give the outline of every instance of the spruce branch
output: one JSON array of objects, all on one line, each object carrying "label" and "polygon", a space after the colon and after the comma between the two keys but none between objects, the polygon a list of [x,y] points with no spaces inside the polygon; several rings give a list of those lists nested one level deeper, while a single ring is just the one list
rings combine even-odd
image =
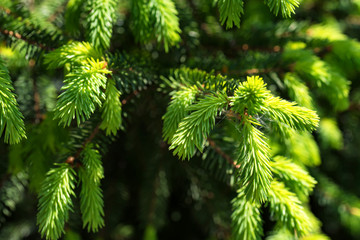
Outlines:
[{"label": "spruce branch", "polygon": [[181,41],[180,36],[181,30],[179,24],[178,13],[172,0],[152,0],[148,1],[140,0],[133,0],[132,3],[132,8],[134,33],[137,40],[141,42],[146,42],[152,38],[155,37],[158,42],[163,42],[166,53],[170,49],[168,48],[176,45]]},{"label": "spruce branch", "polygon": [[309,109],[314,109],[313,102],[313,100],[310,94],[309,89],[296,73],[286,73],[284,77],[284,83],[288,90],[291,99],[298,103],[300,106],[305,107]]},{"label": "spruce branch", "polygon": [[248,201],[243,189],[239,189],[237,197],[232,200],[232,206],[233,212],[231,216],[232,220],[233,238],[235,240],[244,240],[242,239],[251,240],[260,240],[263,234],[262,223],[260,209],[260,204]]},{"label": "spruce branch", "polygon": [[87,22],[88,40],[94,47],[103,50],[107,50],[110,46],[110,42],[112,35],[112,26],[115,19],[115,15],[117,0],[100,0],[102,1],[94,0],[86,0],[86,8],[89,12],[86,19]]},{"label": "spruce branch", "polygon": [[274,161],[270,162],[271,168],[272,166],[272,171],[276,177],[283,181],[289,188],[295,191],[299,191],[306,196],[310,194],[314,187],[317,182],[313,177],[311,177],[307,171],[298,165],[289,160],[284,157],[280,156],[272,157]]},{"label": "spruce branch", "polygon": [[170,143],[172,139],[178,128],[179,124],[184,117],[188,115],[189,111],[187,109],[195,100],[196,95],[198,91],[198,87],[192,86],[194,87],[184,87],[178,91],[174,91],[171,93],[172,99],[167,109],[165,114],[162,119],[164,120],[163,127],[163,136],[164,140]]},{"label": "spruce branch", "polygon": [[121,110],[120,94],[121,94],[118,90],[115,85],[115,81],[111,78],[108,78],[105,94],[105,100],[102,107],[102,122],[100,126],[101,129],[105,129],[106,133],[106,135],[116,135],[117,130],[119,130],[121,126],[122,121]]},{"label": "spruce branch", "polygon": [[271,184],[269,191],[269,195],[270,211],[272,216],[279,221],[291,231],[295,236],[300,237],[305,235],[312,230],[312,224],[310,219],[307,213],[299,200],[294,193],[291,192],[286,189],[283,183],[274,180]]},{"label": "spruce branch", "polygon": [[93,47],[90,43],[84,42],[71,42],[56,49],[45,55],[44,63],[47,65],[49,69],[54,69],[65,66],[65,64],[69,63],[73,66],[77,66],[86,65],[89,59],[93,59],[98,60],[102,59],[102,55],[100,51],[95,47]]},{"label": "spruce branch", "polygon": [[65,163],[60,164],[56,164],[58,167],[51,169],[47,174],[39,194],[39,199],[37,221],[41,235],[47,239],[55,240],[60,238],[64,230],[65,223],[68,219],[70,210],[72,210],[72,203],[71,196],[75,195],[74,191],[76,179],[75,178],[76,174],[69,164]]},{"label": "spruce branch", "polygon": [[222,157],[231,165],[237,169],[241,167],[241,165],[236,163],[231,157],[227,154],[218,146],[214,140],[209,137],[208,136],[207,141],[208,141],[210,146]]},{"label": "spruce branch", "polygon": [[17,143],[21,141],[21,139],[26,138],[25,125],[23,120],[23,116],[19,109],[19,107],[15,97],[14,91],[8,70],[4,63],[0,57],[0,137],[4,132],[4,141],[7,143],[13,144]]},{"label": "spruce branch", "polygon": [[265,113],[269,115],[269,117],[275,121],[284,123],[285,124],[296,130],[305,131],[311,131],[318,127],[319,122],[319,118],[315,111],[302,107],[296,105],[296,103],[286,101],[281,99],[278,97],[269,96],[266,100],[264,105],[262,109]]},{"label": "spruce branch", "polygon": [[207,137],[215,124],[215,118],[218,114],[218,111],[225,107],[228,103],[228,100],[226,96],[222,94],[216,95],[209,95],[202,99],[197,103],[190,106],[185,110],[192,112],[187,116],[179,123],[178,128],[171,141],[171,145],[169,149],[174,149],[173,155],[177,154],[180,158],[185,159],[189,159],[195,154],[196,148],[202,152],[204,145],[204,141]]},{"label": "spruce branch", "polygon": [[243,120],[241,128],[241,138],[239,146],[240,147],[239,152],[238,163],[241,164],[239,181],[244,188],[243,190],[248,201],[260,202],[261,203],[266,200],[272,178],[270,162],[270,149],[266,138],[262,132],[256,128],[253,124],[260,125],[248,116],[245,116]]},{"label": "spruce branch", "polygon": [[91,114],[95,111],[96,106],[101,106],[105,95],[102,91],[106,86],[106,74],[110,73],[104,66],[104,62],[89,60],[87,65],[74,68],[74,71],[66,76],[65,84],[62,88],[64,91],[59,97],[55,110],[54,119],[60,119],[59,123],[65,126],[69,126],[72,120],[76,117],[77,125],[89,118]]},{"label": "spruce branch", "polygon": [[295,14],[295,8],[299,6],[299,0],[265,0],[266,4],[268,5],[270,9],[276,16],[281,12],[282,16],[285,17],[291,17],[291,14]]},{"label": "spruce branch", "polygon": [[244,4],[242,0],[217,0],[218,2],[219,9],[220,15],[220,21],[223,26],[225,22],[226,24],[226,29],[232,28],[234,24],[237,28],[240,28],[240,15],[244,13],[243,4]]},{"label": "spruce branch", "polygon": [[104,227],[104,219],[103,200],[102,191],[100,186],[100,182],[104,177],[104,172],[101,161],[101,156],[97,150],[93,149],[92,144],[86,145],[81,154],[82,158],[82,165],[79,171],[79,177],[81,185],[80,200],[80,209],[82,213],[83,227],[84,229],[87,225],[87,231],[97,232],[99,228]]}]

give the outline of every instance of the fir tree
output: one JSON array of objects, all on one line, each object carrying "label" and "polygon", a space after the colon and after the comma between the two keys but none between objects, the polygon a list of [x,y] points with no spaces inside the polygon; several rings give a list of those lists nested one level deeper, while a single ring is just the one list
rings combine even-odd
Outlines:
[{"label": "fir tree", "polygon": [[[360,2],[356,0],[329,1],[315,0],[213,0],[135,0],[131,1],[101,0],[36,1],[4,0],[0,4],[0,135],[1,139],[0,222],[0,239],[87,239],[264,239],[326,239],[340,236],[359,237],[360,201],[357,196],[356,180],[350,179],[357,174],[357,154],[360,102],[357,78],[360,67],[360,36],[356,31],[360,14]],[[331,229],[334,224],[344,228]],[[341,170],[335,168],[346,162]],[[36,222],[32,215],[36,208]]]}]

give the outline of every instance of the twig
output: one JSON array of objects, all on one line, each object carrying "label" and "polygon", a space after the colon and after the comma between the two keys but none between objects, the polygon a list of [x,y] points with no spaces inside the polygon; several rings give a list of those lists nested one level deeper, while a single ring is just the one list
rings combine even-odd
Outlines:
[{"label": "twig", "polygon": [[17,38],[18,39],[22,40],[28,43],[28,44],[36,46],[44,50],[53,50],[53,48],[48,47],[42,44],[32,40],[26,38],[20,34],[13,31],[6,30],[0,29],[0,31],[2,34]]},{"label": "twig", "polygon": [[230,164],[236,168],[240,168],[241,165],[237,163],[227,154],[219,147],[216,145],[215,141],[210,138],[207,138],[208,141],[211,147],[222,157]]},{"label": "twig", "polygon": [[100,122],[94,129],[88,138],[82,143],[82,147],[78,149],[74,155],[67,158],[65,162],[69,164],[73,165],[76,158],[77,159],[80,155],[81,153],[84,149],[87,144],[91,142],[98,133],[99,132],[100,124]]}]

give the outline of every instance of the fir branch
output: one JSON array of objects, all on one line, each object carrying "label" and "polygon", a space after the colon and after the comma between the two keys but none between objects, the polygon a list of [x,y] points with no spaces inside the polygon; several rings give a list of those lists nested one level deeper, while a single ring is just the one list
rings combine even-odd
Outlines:
[{"label": "fir branch", "polygon": [[140,0],[134,0],[132,5],[132,9],[135,33],[136,39],[141,42],[145,42],[149,40],[154,37],[156,38],[158,42],[163,42],[165,50],[168,53],[169,47],[177,45],[181,40],[180,36],[181,30],[179,24],[178,13],[172,0],[152,0],[148,1]]},{"label": "fir branch", "polygon": [[41,26],[30,19],[26,18],[12,16],[0,11],[0,26],[1,24],[0,32],[4,34],[15,46],[20,45],[26,45],[26,55],[29,55],[31,57],[38,55],[43,50],[47,51],[52,50],[59,45],[63,44],[63,35],[58,31],[49,29]]},{"label": "fir branch", "polygon": [[283,183],[274,180],[271,184],[268,197],[269,198],[270,208],[271,215],[276,219],[281,222],[281,224],[287,227],[295,236],[300,237],[305,235],[312,230],[311,222],[309,217],[301,204],[301,203],[294,193],[291,192],[286,189]]},{"label": "fir branch", "polygon": [[260,204],[249,201],[244,193],[244,189],[239,189],[237,197],[232,200],[232,204],[233,212],[231,216],[232,220],[233,238],[235,240],[260,240],[263,234],[262,223],[260,210]]},{"label": "fir branch", "polygon": [[22,40],[31,45],[33,45],[40,48],[44,50],[52,50],[52,48],[47,47],[43,44],[42,43],[31,40],[23,36],[17,32],[11,31],[10,29],[10,31],[6,29],[0,29],[0,32],[5,35],[16,38],[17,39]]},{"label": "fir branch", "polygon": [[323,145],[323,146],[328,147],[334,148],[339,150],[343,148],[343,138],[342,133],[337,124],[336,120],[328,118],[322,118],[320,122],[319,133],[320,138]]},{"label": "fir branch", "polygon": [[101,0],[100,2],[97,0],[87,0],[87,4],[86,8],[89,12],[86,19],[87,22],[88,40],[94,47],[99,49],[106,50],[110,47],[110,42],[112,35],[112,25],[115,20],[115,13],[117,2],[116,0]]},{"label": "fir branch", "polygon": [[105,74],[111,73],[106,69],[104,69],[104,63],[102,62],[91,60],[93,61],[88,61],[89,65],[75,68],[73,72],[67,75],[65,81],[66,85],[62,87],[62,90],[66,90],[60,95],[56,106],[54,118],[60,120],[59,122],[65,126],[69,126],[72,120],[76,117],[77,125],[89,118],[91,114],[95,111],[96,106],[101,106],[104,95],[100,88],[105,88],[106,84],[106,79]]},{"label": "fir branch", "polygon": [[278,97],[269,96],[266,100],[264,105],[262,109],[265,113],[269,115],[269,117],[276,121],[284,123],[292,128],[296,130],[305,131],[311,131],[318,127],[319,122],[319,118],[315,111],[302,107],[296,106],[296,103],[286,101],[281,99]]},{"label": "fir branch", "polygon": [[280,11],[283,17],[291,17],[291,14],[295,14],[295,8],[299,6],[299,1],[297,0],[266,0],[265,2],[269,7],[272,12],[277,16]]},{"label": "fir branch", "polygon": [[26,138],[25,125],[23,120],[23,116],[19,109],[18,104],[16,101],[15,94],[13,93],[14,89],[10,78],[8,70],[5,65],[2,59],[0,57],[0,137],[4,132],[4,141],[7,143],[13,144],[17,143],[21,141],[21,139]]},{"label": "fir branch", "polygon": [[343,110],[348,108],[349,104],[348,96],[349,94],[349,82],[344,76],[335,69],[315,55],[312,51],[305,49],[306,44],[301,42],[290,42],[285,48],[282,56],[284,61],[288,63],[296,63],[291,67],[295,73],[304,80],[309,82],[334,106],[336,110]]},{"label": "fir branch", "polygon": [[159,42],[163,41],[166,53],[170,47],[175,45],[179,43],[181,39],[180,36],[181,31],[179,25],[178,13],[172,0],[151,0],[150,3],[150,11],[155,20],[155,24],[154,28],[157,41]]},{"label": "fir branch", "polygon": [[197,87],[184,87],[178,91],[174,91],[171,93],[172,99],[167,109],[165,114],[162,119],[164,120],[163,127],[163,136],[164,140],[170,143],[177,129],[179,124],[184,117],[188,115],[189,111],[187,109],[195,100],[196,95],[198,91]]},{"label": "fir branch", "polygon": [[46,239],[50,239],[54,240],[59,239],[64,232],[64,226],[69,216],[69,211],[72,210],[72,203],[71,196],[75,195],[73,190],[76,182],[75,178],[76,174],[69,164],[64,163],[55,165],[59,166],[50,170],[47,174],[47,176],[43,183],[41,190],[39,194],[39,199],[37,220],[42,238],[45,234]]},{"label": "fir branch", "polygon": [[242,115],[246,112],[251,115],[253,115],[260,112],[261,108],[265,103],[265,99],[270,95],[270,91],[266,89],[266,85],[262,79],[258,76],[253,76],[249,77],[248,76],[246,81],[241,83],[239,87],[236,90],[231,102],[232,110]]},{"label": "fir branch", "polygon": [[66,6],[65,15],[64,17],[65,21],[65,30],[70,33],[70,35],[74,36],[78,36],[79,34],[80,25],[79,16],[81,15],[81,11],[86,1],[80,0],[69,0]]},{"label": "fir branch", "polygon": [[79,171],[79,176],[81,185],[80,200],[80,209],[82,213],[83,224],[83,228],[87,227],[87,231],[97,232],[99,227],[100,228],[104,226],[104,219],[103,200],[102,191],[100,187],[100,182],[104,177],[104,172],[101,161],[101,156],[97,150],[93,149],[91,144],[89,144],[82,150],[82,165]]},{"label": "fir branch", "polygon": [[269,146],[266,138],[263,133],[251,124],[258,124],[247,115],[243,120],[241,128],[241,138],[239,146],[239,155],[237,163],[241,164],[240,171],[240,176],[239,180],[242,186],[244,186],[244,192],[248,200],[248,201],[263,202],[267,199],[268,192],[272,178],[271,171]]},{"label": "fir branch", "polygon": [[88,63],[88,59],[93,59],[98,60],[102,59],[102,55],[100,51],[87,42],[71,42],[45,55],[44,63],[47,64],[49,69],[53,69],[65,66],[67,63],[73,65],[71,66],[76,66],[83,65]]},{"label": "fir branch", "polygon": [[180,158],[185,159],[189,159],[195,154],[196,148],[202,151],[204,145],[204,141],[210,133],[215,124],[215,118],[220,110],[227,106],[228,100],[226,96],[222,94],[217,95],[209,95],[199,101],[199,102],[188,107],[186,110],[191,111],[191,114],[187,116],[179,123],[178,128],[176,132],[171,141],[171,145],[169,149],[174,149],[173,155],[177,154]]},{"label": "fir branch", "polygon": [[288,90],[291,99],[298,103],[299,105],[305,107],[309,109],[314,109],[313,102],[313,100],[310,94],[309,89],[302,81],[299,76],[295,73],[286,73],[284,77],[284,83]]},{"label": "fir branch", "polygon": [[117,130],[121,127],[122,120],[121,111],[120,93],[117,89],[115,85],[115,81],[111,78],[109,78],[107,84],[105,94],[105,100],[102,107],[102,122],[100,126],[101,129],[105,129],[106,133],[106,135],[116,135]]},{"label": "fir branch", "polygon": [[232,28],[233,26],[234,25],[240,28],[240,15],[244,13],[243,4],[244,4],[242,0],[218,0],[218,3],[220,15],[220,21],[223,26],[226,21],[226,29]]},{"label": "fir branch", "polygon": [[307,196],[310,194],[314,187],[317,182],[313,177],[311,177],[307,171],[298,165],[292,162],[284,157],[280,156],[273,157],[274,161],[270,163],[272,168],[272,172],[290,188],[296,191],[297,190]]}]

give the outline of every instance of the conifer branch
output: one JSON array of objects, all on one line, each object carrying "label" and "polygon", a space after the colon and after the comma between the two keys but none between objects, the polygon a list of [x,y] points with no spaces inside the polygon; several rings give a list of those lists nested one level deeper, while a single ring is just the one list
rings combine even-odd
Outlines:
[{"label": "conifer branch", "polygon": [[184,117],[188,115],[189,111],[187,108],[195,101],[195,98],[198,91],[198,87],[192,86],[194,87],[184,87],[179,91],[174,91],[172,94],[172,99],[163,118],[164,123],[163,132],[163,136],[164,140],[170,143],[172,139],[178,128],[179,124]]},{"label": "conifer branch", "polygon": [[317,183],[315,179],[309,175],[309,173],[304,169],[298,165],[292,162],[284,157],[278,156],[273,157],[274,161],[270,162],[272,169],[272,171],[275,175],[277,177],[285,182],[286,186],[295,191],[295,193],[298,191],[307,196],[308,196],[313,189],[316,183]]},{"label": "conifer branch", "polygon": [[100,2],[97,0],[87,0],[87,4],[86,9],[90,12],[87,16],[87,20],[88,28],[87,26],[88,34],[88,40],[94,47],[99,49],[106,50],[110,47],[110,41],[112,34],[112,25],[115,20],[115,13],[117,2],[116,0],[101,0]]},{"label": "conifer branch", "polygon": [[44,50],[53,50],[53,48],[48,47],[44,45],[43,44],[29,39],[16,32],[10,30],[4,29],[0,29],[0,32],[5,35],[16,38],[17,39],[22,40],[27,43],[31,45],[33,45],[40,48]]},{"label": "conifer branch", "polygon": [[277,16],[280,11],[283,17],[291,17],[291,14],[295,14],[295,8],[299,6],[299,1],[297,0],[266,0],[265,2],[269,7],[272,12]]},{"label": "conifer branch", "polygon": [[69,211],[72,210],[72,202],[71,197],[75,195],[74,191],[76,179],[75,181],[76,172],[67,164],[63,163],[61,164],[55,164],[59,167],[50,170],[47,174],[47,176],[44,181],[39,196],[39,202],[38,207],[39,211],[37,217],[37,223],[39,227],[41,235],[47,239],[55,240],[59,239],[64,232],[64,226],[69,216]]},{"label": "conifer branch", "polygon": [[234,24],[237,28],[240,28],[240,15],[244,13],[243,6],[243,1],[241,0],[216,0],[218,1],[220,16],[220,21],[223,26],[225,22],[226,24],[226,29],[232,28]]},{"label": "conifer branch", "polygon": [[7,67],[5,65],[2,59],[0,57],[0,137],[4,132],[4,139],[5,143],[14,144],[20,142],[21,139],[26,138],[25,125],[23,120],[23,116],[19,109],[18,104],[15,97],[14,91]]},{"label": "conifer branch", "polygon": [[104,216],[102,191],[100,187],[100,182],[104,177],[104,172],[101,161],[101,156],[98,151],[93,149],[91,144],[87,144],[83,150],[82,154],[82,165],[79,171],[79,176],[81,185],[80,200],[80,209],[82,213],[83,225],[84,229],[87,226],[88,231],[97,232],[99,228],[104,227],[104,221],[103,216]]},{"label": "conifer branch", "polygon": [[174,155],[177,154],[180,158],[185,159],[190,159],[195,153],[197,147],[201,152],[204,146],[204,141],[207,137],[215,124],[215,118],[220,110],[226,106],[228,102],[228,98],[224,95],[220,94],[218,96],[214,95],[209,95],[202,99],[196,104],[192,105],[187,108],[188,111],[192,111],[191,114],[186,117],[180,122],[177,130],[171,141],[171,145],[169,149],[174,149]]},{"label": "conifer branch", "polygon": [[104,63],[99,61],[89,60],[87,66],[76,67],[73,72],[67,75],[65,81],[66,85],[61,88],[65,90],[59,97],[55,110],[54,119],[60,119],[59,122],[65,126],[69,126],[72,120],[76,117],[77,125],[89,118],[91,114],[95,111],[96,107],[102,105],[102,100],[105,96],[101,89],[105,89],[107,80],[105,74],[111,73],[106,69],[104,69]]},{"label": "conifer branch", "polygon": [[271,184],[269,192],[270,211],[273,217],[274,217],[290,230],[295,236],[300,237],[305,235],[311,231],[312,227],[310,219],[300,202],[294,193],[291,192],[286,189],[283,183],[274,180]]},{"label": "conifer branch", "polygon": [[178,13],[172,0],[152,0],[148,1],[140,0],[134,0],[132,4],[132,9],[134,25],[136,39],[141,42],[145,42],[155,37],[158,42],[163,42],[166,53],[169,49],[169,47],[177,45],[180,41],[180,36],[181,30],[179,24]]},{"label": "conifer branch", "polygon": [[106,131],[106,135],[116,135],[117,130],[120,129],[122,121],[121,110],[120,94],[121,94],[117,89],[115,85],[115,81],[112,78],[108,78],[105,94],[105,100],[103,104],[102,111],[102,118],[103,120],[100,126],[101,129],[105,129]]},{"label": "conifer branch", "polygon": [[243,124],[241,127],[241,135],[239,155],[237,163],[241,164],[239,181],[244,188],[243,190],[248,200],[262,203],[266,200],[269,188],[272,178],[270,162],[270,149],[266,138],[263,133],[253,126],[254,121],[247,117],[243,119]]},{"label": "conifer branch", "polygon": [[233,212],[231,216],[232,220],[233,239],[237,240],[241,240],[245,239],[250,240],[260,240],[263,233],[261,216],[260,211],[260,204],[249,201],[244,193],[244,189],[239,189],[237,197],[232,200],[232,206]]}]

